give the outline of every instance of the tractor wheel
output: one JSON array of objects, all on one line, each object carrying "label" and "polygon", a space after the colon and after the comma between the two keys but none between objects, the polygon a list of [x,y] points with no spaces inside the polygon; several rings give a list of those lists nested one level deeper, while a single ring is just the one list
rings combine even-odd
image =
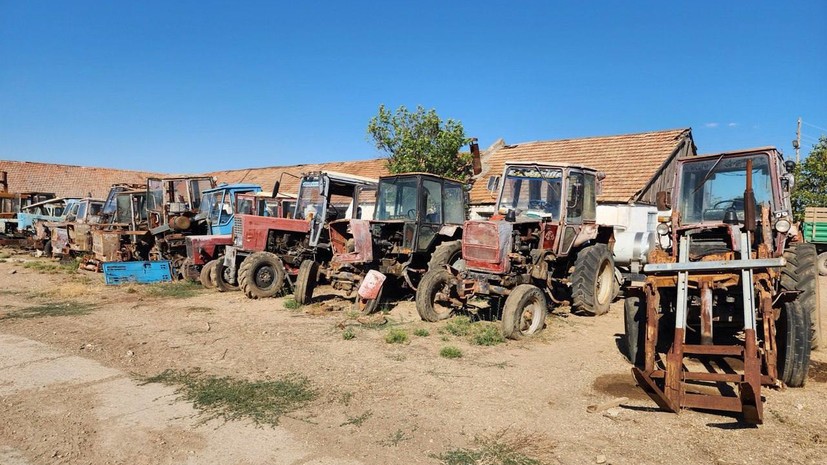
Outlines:
[{"label": "tractor wheel", "polygon": [[215,270],[218,260],[212,260],[205,264],[202,268],[200,275],[200,281],[203,287],[207,289],[211,289],[215,287],[212,276]]},{"label": "tractor wheel", "polygon": [[461,241],[459,240],[453,241],[445,242],[436,247],[428,264],[428,269],[430,270],[443,267],[445,265],[452,265],[461,258]]},{"label": "tractor wheel", "polygon": [[246,257],[238,269],[238,280],[240,288],[248,298],[255,299],[273,297],[277,295],[282,288],[285,276],[285,272],[283,264],[279,257],[272,253],[266,252],[256,252]]},{"label": "tractor wheel", "polygon": [[193,263],[191,259],[185,258],[181,265],[181,274],[185,280],[191,282],[195,282],[199,280],[200,276],[200,272],[197,268]]},{"label": "tractor wheel", "polygon": [[817,263],[817,267],[819,274],[823,276],[827,276],[827,252],[823,252],[818,255]]},{"label": "tractor wheel", "polygon": [[821,340],[821,333],[820,308],[818,281],[818,272],[816,267],[817,253],[815,246],[809,243],[799,243],[787,248],[784,253],[787,263],[782,271],[781,284],[784,289],[802,291],[797,300],[801,308],[809,313],[809,319],[811,326],[810,340],[812,349],[819,347]]},{"label": "tractor wheel", "polygon": [[635,366],[643,368],[645,353],[646,315],[647,311],[645,294],[641,292],[631,292],[624,298],[624,322],[625,330],[626,354],[629,361]]},{"label": "tractor wheel", "polygon": [[778,355],[777,359],[779,379],[791,387],[803,387],[806,381],[809,367],[810,353],[810,346],[808,339],[810,332],[809,312],[801,308],[798,301],[792,301],[784,304],[779,318],[776,322],[776,327]]},{"label": "tractor wheel", "polygon": [[574,309],[589,315],[604,315],[608,310],[616,291],[613,258],[606,244],[598,243],[583,249],[578,253],[575,261],[574,270],[571,276],[572,300]]},{"label": "tractor wheel", "polygon": [[506,299],[503,307],[502,320],[501,324],[504,336],[511,339],[517,339],[538,333],[544,328],[548,310],[545,296],[539,287],[528,284],[521,284],[512,290]]},{"label": "tractor wheel", "polygon": [[449,303],[445,302],[451,293],[451,288],[456,284],[456,280],[450,272],[444,269],[433,269],[425,273],[416,292],[416,308],[422,320],[430,322],[436,322],[450,317],[453,309]]},{"label": "tractor wheel", "polygon": [[376,298],[372,299],[364,299],[359,296],[357,291],[355,298],[356,297],[351,310],[358,312],[363,315],[368,315],[377,311],[379,307],[382,298],[384,287],[388,283],[385,283],[380,289]]},{"label": "tractor wheel", "polygon": [[238,280],[238,276],[233,276],[231,268],[224,265],[223,257],[218,260],[213,272],[211,275],[214,287],[220,292],[230,292],[239,290]]},{"label": "tractor wheel", "polygon": [[306,260],[301,263],[296,279],[294,293],[294,299],[301,305],[309,304],[312,300],[313,292],[318,280],[319,264],[312,260]]}]

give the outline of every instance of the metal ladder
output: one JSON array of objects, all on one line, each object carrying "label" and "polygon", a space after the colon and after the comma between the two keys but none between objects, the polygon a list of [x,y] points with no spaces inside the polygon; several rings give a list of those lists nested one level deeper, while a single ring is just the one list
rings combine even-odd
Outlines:
[{"label": "metal ladder", "polygon": [[[756,424],[762,423],[763,407],[761,396],[762,366],[756,333],[756,309],[753,270],[757,268],[779,267],[785,264],[784,258],[752,259],[749,233],[740,232],[740,260],[689,262],[690,235],[681,237],[678,263],[648,264],[644,266],[644,273],[677,273],[677,297],[673,342],[666,357],[665,370],[650,365],[644,368],[633,367],[632,371],[638,383],[661,408],[677,413],[683,408],[711,409],[743,413],[745,421]],[[713,341],[712,295],[711,281],[703,279],[711,274],[728,271],[739,272],[743,299],[744,340],[739,344],[715,345]],[[690,274],[700,275],[697,280],[701,294],[701,344],[686,344],[687,318]],[[683,364],[686,355],[694,355],[708,358],[734,357],[743,360],[743,374],[713,370],[711,363],[706,363],[706,372],[690,371]],[[704,394],[687,391],[687,382],[733,383],[738,387],[736,396],[721,394]],[[762,309],[765,313],[771,311],[769,301],[761,301]],[[655,310],[648,309],[649,317],[654,316]],[[655,341],[646,341],[654,347]]]}]

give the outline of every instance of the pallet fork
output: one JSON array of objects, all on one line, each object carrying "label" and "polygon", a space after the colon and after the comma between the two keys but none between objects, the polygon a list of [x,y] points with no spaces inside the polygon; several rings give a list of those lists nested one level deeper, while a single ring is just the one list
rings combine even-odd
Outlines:
[{"label": "pallet fork", "polygon": [[[665,367],[661,369],[655,365],[658,325],[659,293],[652,281],[646,280],[646,303],[645,363],[643,369],[633,367],[632,372],[637,382],[660,408],[678,414],[682,408],[694,408],[741,412],[748,423],[761,424],[763,419],[763,401],[761,395],[761,384],[773,384],[777,377],[775,337],[775,323],[770,289],[754,284],[754,270],[785,266],[785,258],[752,259],[749,233],[740,232],[740,260],[689,262],[690,235],[680,237],[679,263],[646,264],[643,271],[652,274],[677,273],[677,298],[673,341],[665,359]],[[740,274],[743,303],[744,339],[736,344],[725,345],[713,343],[712,287],[724,275]],[[701,344],[686,344],[687,316],[690,283],[698,287],[701,295]],[[689,355],[708,358],[734,357],[743,361],[743,373],[716,371],[709,362],[705,372],[691,371],[684,365],[684,357]],[[735,395],[688,392],[687,382],[733,383],[738,387]],[[763,344],[759,351],[756,329],[757,309],[763,322]],[[762,376],[762,362],[768,373]],[[756,290],[759,302],[756,309]]]}]

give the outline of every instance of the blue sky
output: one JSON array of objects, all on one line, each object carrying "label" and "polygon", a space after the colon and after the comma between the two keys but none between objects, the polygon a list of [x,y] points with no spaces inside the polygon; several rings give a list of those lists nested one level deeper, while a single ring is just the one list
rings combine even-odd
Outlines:
[{"label": "blue sky", "polygon": [[675,2],[431,1],[403,2],[81,1],[32,2],[0,0],[0,158],[160,171],[199,172],[222,169],[379,157],[366,138],[366,125],[380,105],[435,108],[441,117],[459,119],[484,148],[502,136],[508,143],[691,127],[700,153],[767,145],[777,145],[790,157],[797,117],[803,117],[804,155],[827,125],[827,1]]}]

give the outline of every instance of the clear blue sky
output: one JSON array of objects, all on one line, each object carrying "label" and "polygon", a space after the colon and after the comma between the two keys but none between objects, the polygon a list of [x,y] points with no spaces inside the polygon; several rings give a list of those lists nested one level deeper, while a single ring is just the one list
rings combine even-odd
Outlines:
[{"label": "clear blue sky", "polygon": [[701,153],[774,144],[791,156],[796,117],[804,118],[804,155],[827,125],[827,2],[615,1],[608,2],[474,1],[359,2],[71,1],[37,2],[0,0],[0,159],[40,161],[159,171],[200,172],[219,169],[378,157],[379,153],[366,139],[366,124],[379,105],[435,108],[441,117],[458,119],[484,147],[503,136],[508,143],[691,127]]}]

